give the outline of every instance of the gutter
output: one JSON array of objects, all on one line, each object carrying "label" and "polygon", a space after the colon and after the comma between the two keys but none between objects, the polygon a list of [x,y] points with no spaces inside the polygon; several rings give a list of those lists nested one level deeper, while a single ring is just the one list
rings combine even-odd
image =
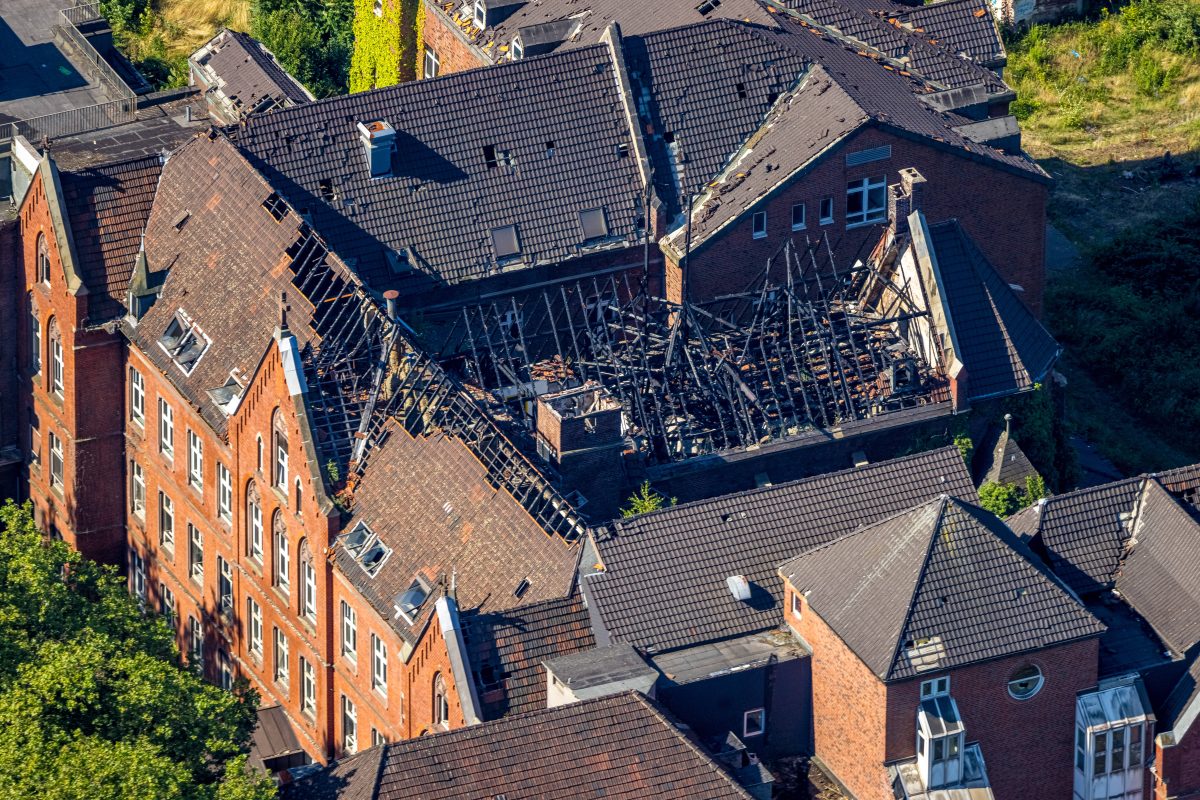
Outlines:
[{"label": "gutter", "polygon": [[460,621],[456,601],[446,596],[442,596],[436,601],[435,608],[443,636],[465,721],[469,725],[481,724],[480,706],[475,685],[470,671],[469,662],[460,626]]}]

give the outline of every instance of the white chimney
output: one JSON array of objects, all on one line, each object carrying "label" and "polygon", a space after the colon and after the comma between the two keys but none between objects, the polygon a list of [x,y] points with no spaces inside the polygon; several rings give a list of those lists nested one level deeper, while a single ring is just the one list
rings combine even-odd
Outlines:
[{"label": "white chimney", "polygon": [[365,123],[359,122],[357,126],[367,162],[372,177],[381,177],[391,175],[391,158],[395,143],[395,130],[388,122],[381,120]]}]

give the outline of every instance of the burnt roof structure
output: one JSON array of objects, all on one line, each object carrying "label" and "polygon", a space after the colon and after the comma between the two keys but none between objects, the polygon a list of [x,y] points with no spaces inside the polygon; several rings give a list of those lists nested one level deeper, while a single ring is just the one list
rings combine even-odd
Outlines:
[{"label": "burnt roof structure", "polygon": [[283,69],[274,56],[263,44],[247,34],[223,28],[190,57],[194,69],[198,70],[208,85],[207,91],[218,96],[226,117],[222,122],[232,123],[252,113],[260,113],[274,108],[302,104],[315,100],[309,91],[292,76]]},{"label": "burnt roof structure", "polygon": [[846,644],[882,681],[903,680],[923,674],[1101,635],[1104,628],[994,515],[960,500],[943,496],[804,553],[782,565],[779,571]]},{"label": "burnt roof structure", "polygon": [[[581,581],[599,642],[621,640],[647,652],[662,652],[775,628],[783,618],[777,566],[798,553],[843,536],[856,528],[944,494],[973,499],[976,493],[960,453],[954,448],[945,448],[877,464],[682,505],[615,522],[594,534],[593,551],[584,554]],[[726,580],[733,575],[743,575],[752,589],[748,602],[733,597]]]},{"label": "burnt roof structure", "polygon": [[539,797],[547,800],[589,798],[654,797],[666,800],[749,800],[750,795],[653,701],[637,693],[626,693],[523,714],[497,721],[374,748],[284,788],[284,800],[327,800],[363,797],[390,800],[434,796],[442,800],[477,800],[484,797]]},{"label": "burnt roof structure", "polygon": [[[942,0],[922,6],[902,7],[892,11],[883,10],[877,13],[885,19],[927,39],[945,49],[990,68],[1002,67],[1007,62],[1007,54],[987,0]],[[874,0],[859,0],[875,5]]]}]

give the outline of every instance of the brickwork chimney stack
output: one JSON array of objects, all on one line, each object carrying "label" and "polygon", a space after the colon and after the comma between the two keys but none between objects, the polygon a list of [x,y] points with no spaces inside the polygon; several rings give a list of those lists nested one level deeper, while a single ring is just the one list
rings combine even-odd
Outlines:
[{"label": "brickwork chimney stack", "polygon": [[926,181],[916,168],[904,168],[899,171],[900,182],[889,187],[888,198],[888,208],[889,216],[894,232],[898,236],[908,232],[908,218],[911,213],[922,208]]},{"label": "brickwork chimney stack", "polygon": [[583,386],[538,397],[536,412],[536,428],[539,453],[557,468],[568,487],[581,493],[588,502],[588,514],[606,516],[616,511],[624,481],[622,455],[624,440],[621,405],[602,387],[593,382]]}]

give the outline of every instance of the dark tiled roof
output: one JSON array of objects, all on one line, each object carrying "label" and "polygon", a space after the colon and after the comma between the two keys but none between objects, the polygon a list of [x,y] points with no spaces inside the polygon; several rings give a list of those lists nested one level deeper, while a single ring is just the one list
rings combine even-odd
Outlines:
[{"label": "dark tiled roof", "polygon": [[991,461],[984,473],[984,481],[1025,488],[1027,478],[1040,475],[1015,440],[1011,438],[1007,430],[1002,430],[990,452]]},{"label": "dark tiled roof", "polygon": [[579,595],[497,612],[469,614],[464,617],[464,632],[468,653],[485,719],[497,719],[504,716],[545,708],[546,703],[546,677],[542,661],[548,658],[571,654],[592,648],[595,643],[587,613]]},{"label": "dark tiled roof", "polygon": [[88,291],[89,323],[94,325],[124,314],[126,294],[143,233],[150,213],[162,167],[162,157],[155,154],[146,157],[61,173],[61,181],[82,277]]},{"label": "dark tiled roof", "polygon": [[1013,526],[1020,534],[1037,538],[1037,545],[1045,552],[1050,568],[1080,595],[1088,595],[1111,587],[1128,534],[1127,526],[1132,520],[1143,482],[1139,477],[1046,498],[1013,518]]},{"label": "dark tiled roof", "polygon": [[1043,379],[1059,355],[1061,348],[984,257],[958,223],[954,220],[930,226],[931,242],[943,281],[961,352],[958,356],[966,368],[968,391],[973,400],[1025,391]]},{"label": "dark tiled roof", "polygon": [[[145,252],[150,272],[169,271],[159,297],[129,336],[190,401],[219,434],[225,431],[227,418],[207,392],[225,385],[235,368],[245,377],[253,373],[281,321],[281,297],[286,293],[298,295],[290,279],[288,249],[303,236],[303,222],[296,213],[289,213],[278,222],[263,204],[274,192],[226,140],[198,136],[167,160],[146,231]],[[157,343],[180,309],[212,340],[189,374],[185,374]],[[311,340],[308,322],[313,316],[309,303],[295,302],[287,320],[301,347]],[[343,267],[333,265],[344,276]]]},{"label": "dark tiled roof", "polygon": [[277,704],[259,709],[256,716],[256,723],[250,748],[249,762],[252,767],[271,771],[265,764],[305,753],[282,705]]},{"label": "dark tiled roof", "polygon": [[[391,424],[389,437],[372,456],[369,467],[354,493],[353,514],[346,531],[363,521],[393,551],[371,578],[344,547],[337,548],[336,559],[341,572],[404,637],[415,640],[433,610],[437,586],[455,577],[459,608],[492,612],[570,594],[579,548],[543,530],[507,491],[489,486],[486,470],[461,440],[438,434],[414,437],[398,424]],[[419,574],[432,590],[410,626],[395,614],[396,601]]]},{"label": "dark tiled roof", "polygon": [[[316,778],[300,781],[284,790],[284,800],[328,800],[345,797],[337,790],[354,792],[381,800],[477,800],[496,797],[577,800],[584,798],[661,798],[665,800],[747,800],[750,796],[652,701],[637,693],[627,693],[576,703],[385,746],[377,777],[370,766],[379,758],[376,749],[339,763]],[[369,782],[374,796],[360,787]]]},{"label": "dark tiled roof", "polygon": [[1200,639],[1200,525],[1156,480],[1148,479],[1143,490],[1132,538],[1126,545],[1127,552],[1116,575],[1116,588],[1127,602],[1150,624],[1166,644],[1177,654],[1187,653]]},{"label": "dark tiled roof", "polygon": [[259,42],[247,34],[226,29],[217,34],[208,44],[212,53],[199,62],[210,67],[222,82],[220,89],[235,107],[239,114],[247,114],[265,101],[279,105],[308,103],[312,98],[300,84],[278,64],[273,55]]},{"label": "dark tiled roof", "polygon": [[987,0],[941,0],[934,3],[909,9],[889,16],[905,27],[935,42],[941,47],[953,53],[962,54],[975,61],[987,65],[1003,63],[1006,53]]},{"label": "dark tiled roof", "polygon": [[[643,191],[636,154],[607,46],[598,45],[540,58],[311,103],[250,118],[246,126],[229,133],[294,207],[308,210],[317,231],[371,284],[394,282],[410,292],[434,283],[451,285],[498,272],[491,231],[515,224],[521,252],[529,263],[552,264],[577,256],[583,240],[579,211],[605,208],[610,238],[618,243],[636,240]],[[388,120],[397,130],[392,177],[371,178],[355,123]],[[393,276],[386,251],[406,249],[417,269],[408,283]],[[321,181],[328,181],[334,199],[324,200]]]},{"label": "dark tiled roof", "polygon": [[1156,711],[1159,732],[1172,732],[1177,743],[1195,721],[1200,704],[1200,653],[1193,657],[1188,668]]},{"label": "dark tiled roof", "polygon": [[[644,102],[641,114],[647,124],[647,144],[656,163],[656,193],[669,204],[672,218],[690,193],[699,193],[765,120],[776,98],[796,87],[811,65],[803,56],[779,47],[777,43],[752,35],[749,26],[719,22],[672,29],[633,37],[625,28],[624,49],[631,80]],[[815,109],[807,109],[817,126],[824,122]]]},{"label": "dark tiled roof", "polygon": [[1103,633],[1104,627],[1047,572],[1037,565],[1037,557],[990,513],[945,496],[858,531],[787,562],[779,570],[822,618],[877,676],[885,680],[908,679],[928,670],[939,670],[1045,648]]},{"label": "dark tiled roof", "polygon": [[[960,453],[954,448],[945,448],[878,464],[683,505],[613,523],[611,533],[596,543],[605,572],[583,578],[584,589],[609,635],[645,650],[665,651],[776,627],[782,620],[781,589],[776,567],[791,556],[848,533],[857,527],[945,493],[972,499],[976,494]],[[753,584],[749,603],[734,599],[726,584],[727,577],[741,574]]]}]

